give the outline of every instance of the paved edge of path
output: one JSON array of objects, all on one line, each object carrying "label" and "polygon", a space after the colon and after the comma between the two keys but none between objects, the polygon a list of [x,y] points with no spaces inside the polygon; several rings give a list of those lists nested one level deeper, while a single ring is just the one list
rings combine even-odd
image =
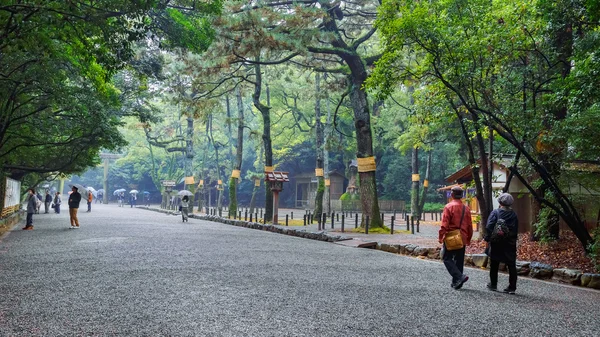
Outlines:
[{"label": "paved edge of path", "polygon": [[[324,231],[311,231],[304,229],[296,229],[283,226],[223,218],[218,216],[207,215],[189,214],[190,218],[213,222],[221,223],[234,226],[260,230],[309,239],[340,244],[346,246],[351,247],[375,249],[400,255],[419,259],[430,262],[440,263],[440,247],[423,247],[413,244],[392,244],[355,239],[351,237],[340,235],[330,235]],[[571,288],[587,290],[596,293],[600,293],[597,289],[565,283],[555,279],[550,279],[546,280],[529,277],[525,275],[518,276],[531,280]],[[180,215],[178,211],[167,210],[142,206],[136,208],[172,215]],[[465,258],[465,267],[475,270],[486,271],[485,267],[474,264],[472,259]]]}]

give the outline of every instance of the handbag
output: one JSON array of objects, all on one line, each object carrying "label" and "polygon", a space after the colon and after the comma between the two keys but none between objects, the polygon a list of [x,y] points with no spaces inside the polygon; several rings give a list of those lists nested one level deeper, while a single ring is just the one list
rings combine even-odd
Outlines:
[{"label": "handbag", "polygon": [[183,208],[180,204],[179,209],[179,211],[182,211]]},{"label": "handbag", "polygon": [[[462,249],[464,246],[461,233],[460,228],[447,232],[444,238],[444,246],[445,244],[447,250],[450,251]],[[464,217],[465,208],[467,207],[463,206],[463,210],[459,224],[460,225],[462,225],[462,221]]]}]

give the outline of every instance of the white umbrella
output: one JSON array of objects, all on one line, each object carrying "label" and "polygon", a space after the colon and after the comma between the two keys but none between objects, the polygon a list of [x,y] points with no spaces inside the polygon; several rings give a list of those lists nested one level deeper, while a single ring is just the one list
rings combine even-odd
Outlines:
[{"label": "white umbrella", "polygon": [[136,191],[135,189],[128,192],[131,194],[135,194],[139,193],[137,189]]},{"label": "white umbrella", "polygon": [[118,194],[127,191],[124,189],[118,189],[114,191],[113,195],[117,195]]},{"label": "white umbrella", "polygon": [[193,193],[187,190],[183,190],[179,191],[177,195],[180,196],[192,196],[193,194]]},{"label": "white umbrella", "polygon": [[100,189],[96,191],[99,193],[103,193],[106,191],[104,189]]},{"label": "white umbrella", "polygon": [[97,197],[97,192],[93,187],[89,186],[88,185],[87,190],[92,193],[94,197]]},{"label": "white umbrella", "polygon": [[86,188],[79,184],[69,184],[70,187],[75,187],[79,190],[78,191],[82,196],[83,197],[87,199],[88,198],[88,194],[89,192]]}]

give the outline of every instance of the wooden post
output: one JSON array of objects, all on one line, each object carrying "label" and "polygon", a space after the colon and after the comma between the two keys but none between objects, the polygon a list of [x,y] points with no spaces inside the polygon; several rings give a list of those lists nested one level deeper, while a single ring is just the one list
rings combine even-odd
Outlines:
[{"label": "wooden post", "polygon": [[279,191],[273,191],[273,224],[276,225],[278,224],[278,216],[279,198]]}]

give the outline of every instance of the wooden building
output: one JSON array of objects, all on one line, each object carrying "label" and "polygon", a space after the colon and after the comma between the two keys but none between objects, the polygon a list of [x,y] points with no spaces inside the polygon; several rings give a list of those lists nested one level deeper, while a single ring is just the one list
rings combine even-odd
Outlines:
[{"label": "wooden building", "polygon": [[[567,195],[571,195],[574,202],[585,222],[586,228],[591,229],[597,227],[600,220],[600,207],[597,201],[600,196],[600,186],[593,190],[583,187],[575,181],[564,191]],[[519,221],[519,232],[525,232],[530,231],[537,215],[533,211],[534,199],[520,179],[513,177],[509,185],[507,192],[513,196],[515,201],[512,207],[517,214]],[[471,208],[474,217],[481,212],[475,194],[475,188],[471,187],[473,179],[471,165],[467,165],[445,179],[450,184],[437,190],[445,195],[447,200],[452,199],[450,190],[453,186],[460,185],[465,191],[463,202]],[[505,185],[510,172],[508,167],[512,160],[513,156],[505,156],[500,160],[493,163],[493,181],[492,186],[494,198],[493,203],[494,209],[499,207],[497,199]],[[582,172],[588,175],[600,175],[600,163],[590,163],[572,162],[568,170]],[[566,228],[566,224],[561,220],[561,228]]]},{"label": "wooden building", "polygon": [[[295,202],[294,204],[295,208],[308,208],[313,209],[318,185],[317,184],[317,178],[313,170],[310,172],[302,173],[294,176],[295,184]],[[328,173],[331,183],[329,187],[331,200],[338,200],[344,192],[344,188],[347,180],[345,176],[334,170]]]}]

